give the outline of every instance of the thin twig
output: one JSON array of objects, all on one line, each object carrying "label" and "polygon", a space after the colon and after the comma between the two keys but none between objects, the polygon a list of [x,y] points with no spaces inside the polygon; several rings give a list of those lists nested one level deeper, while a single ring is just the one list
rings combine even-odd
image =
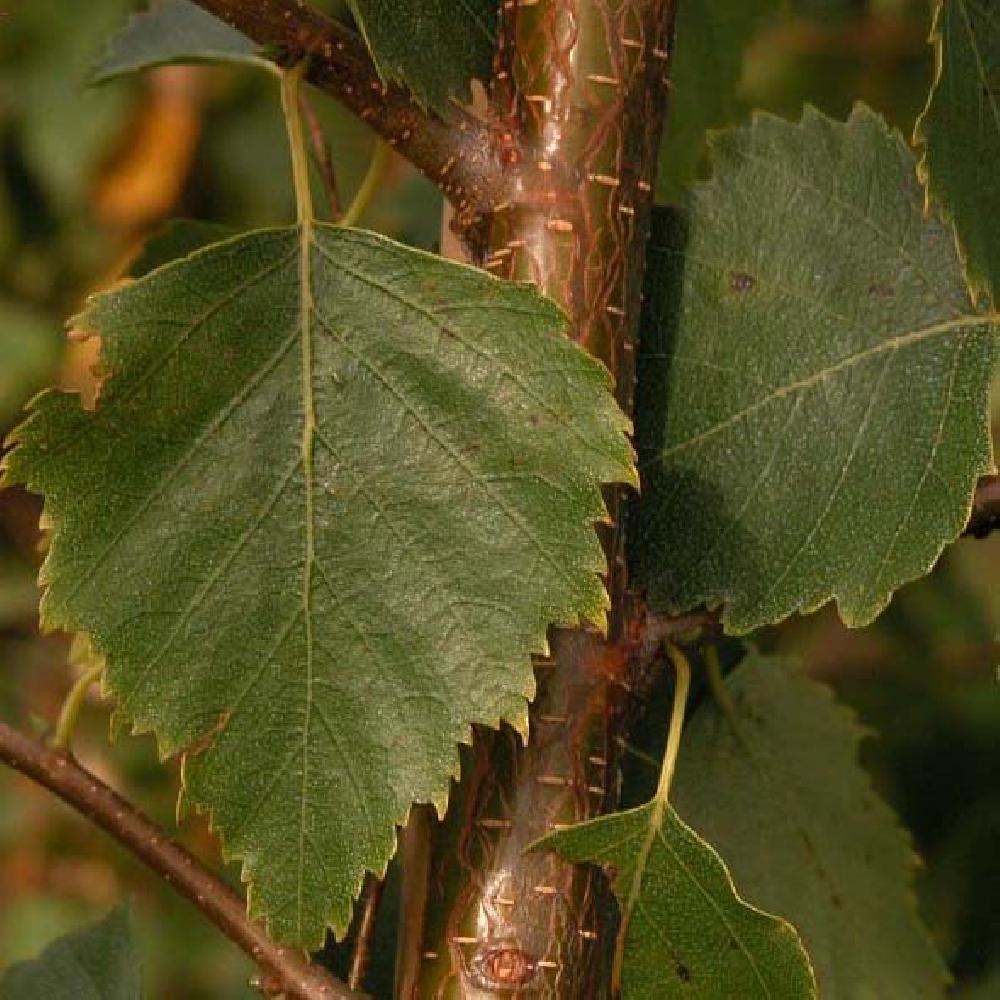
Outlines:
[{"label": "thin twig", "polygon": [[73,684],[63,703],[51,743],[54,749],[70,752],[72,740],[80,710],[90,688],[103,674],[104,667],[102,662],[87,669]]},{"label": "thin twig", "polygon": [[506,200],[512,179],[502,164],[500,144],[489,124],[454,103],[443,116],[420,106],[406,87],[383,83],[361,36],[301,0],[194,0],[201,6],[255,41],[286,66],[308,59],[307,80],[339,101],[432,180],[455,205],[464,219],[484,214]]},{"label": "thin twig", "polygon": [[313,160],[318,170],[326,196],[329,218],[333,221],[339,219],[343,211],[330,145],[314,109],[305,94],[300,94],[300,109],[308,130],[312,148]]},{"label": "thin twig", "polygon": [[317,966],[311,965],[300,951],[275,944],[260,924],[251,921],[247,915],[245,900],[186,849],[169,838],[143,814],[86,769],[82,768],[69,753],[48,748],[0,721],[0,760],[49,790],[120,843],[189,900],[261,968],[268,982],[290,1000],[358,1000],[361,996]]},{"label": "thin twig", "polygon": [[381,183],[391,156],[391,148],[381,140],[377,139],[368,168],[360,186],[349,207],[340,220],[341,225],[347,227],[356,226],[364,216]]}]

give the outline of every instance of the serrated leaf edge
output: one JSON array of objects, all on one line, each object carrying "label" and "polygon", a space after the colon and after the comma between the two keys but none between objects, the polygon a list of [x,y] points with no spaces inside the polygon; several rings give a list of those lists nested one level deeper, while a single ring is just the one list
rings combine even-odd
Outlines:
[{"label": "serrated leaf edge", "polygon": [[[600,606],[567,613],[544,626],[523,652],[524,683],[521,689],[523,709],[516,718],[500,716],[471,720],[464,728],[464,735],[454,746],[450,770],[437,781],[436,794],[413,801],[395,822],[402,823],[412,808],[425,802],[433,807],[439,817],[445,816],[451,783],[460,776],[459,746],[472,743],[474,725],[498,729],[505,721],[527,739],[528,706],[536,690],[531,658],[549,655],[548,627],[576,627],[589,623],[606,632],[610,599],[603,579],[608,569],[606,556],[594,572],[602,581]],[[117,705],[111,719],[111,738],[127,725],[132,736],[153,735],[160,763],[181,753],[181,779],[176,808],[178,823],[186,813],[188,783],[185,775],[189,751],[167,745],[152,719],[128,716]],[[633,423],[613,401],[613,379],[605,365],[567,337],[566,341],[601,384],[611,401],[607,411],[628,449],[630,478],[625,484],[639,487],[634,450],[629,437]],[[247,885],[247,902],[249,915],[262,920],[270,932],[271,920],[254,900],[253,879],[259,865],[228,847],[225,836],[216,824],[215,810],[199,802],[191,802],[197,814],[207,817],[209,827],[219,838],[224,861],[241,863],[240,881]],[[248,230],[207,245],[166,263],[128,284],[147,283],[165,271],[180,268],[194,258],[216,252],[221,247],[253,235],[284,234],[303,229],[299,226],[275,226]],[[10,485],[9,463],[24,432],[37,417],[37,402],[51,394],[78,396],[78,392],[47,389],[40,392],[25,406],[27,417],[11,431],[5,442],[11,449],[0,462],[0,488]],[[53,542],[40,568],[38,578],[43,591],[40,627],[49,633],[67,625],[45,619],[46,596],[51,584],[50,563],[53,548],[58,544],[59,526],[46,498],[41,515]],[[449,266],[463,267],[476,273],[477,279],[518,287],[547,310],[564,331],[569,327],[564,311],[529,282],[507,282],[471,265],[449,261]],[[83,307],[67,325],[97,338],[103,336],[93,321],[93,315],[107,297],[113,296],[120,286],[89,295]],[[440,256],[411,248],[376,233],[360,229],[342,230],[440,263]],[[590,530],[611,518],[599,486],[594,485],[594,518],[585,522]],[[382,879],[398,845],[398,835],[394,829],[391,839],[392,849],[369,870]],[[85,629],[75,629],[94,657],[106,659],[106,655]],[[106,671],[102,680],[102,693],[118,698]],[[354,888],[352,902],[359,896],[365,876],[363,871]],[[322,946],[322,936],[310,942],[298,942],[314,949]],[[347,931],[328,918],[327,924],[340,933]],[[30,478],[24,483],[29,490],[34,486]],[[214,736],[211,726],[205,736]]]},{"label": "serrated leaf edge", "polygon": [[[228,56],[220,52],[216,54],[203,54],[177,55],[149,61],[139,66],[121,68],[109,71],[102,71],[101,67],[109,60],[117,43],[131,32],[137,24],[157,17],[157,8],[153,6],[133,12],[117,32],[108,38],[101,56],[94,64],[87,76],[86,83],[88,87],[101,86],[109,82],[157,68],[172,65],[209,65],[222,64],[243,65],[261,69],[273,75],[280,75],[281,70],[275,63],[261,56],[252,54]],[[243,34],[234,28],[230,28],[235,34]]]},{"label": "serrated leaf edge", "polygon": [[[896,812],[876,789],[871,774],[861,763],[860,751],[863,740],[878,738],[878,731],[865,724],[855,709],[838,698],[832,686],[809,675],[795,657],[769,656],[761,653],[753,643],[748,643],[744,657],[733,671],[750,668],[747,662],[750,656],[758,656],[757,669],[766,666],[792,676],[794,683],[798,683],[813,696],[824,701],[830,718],[837,720],[850,747],[860,787],[870,803],[878,821],[891,833],[898,849],[905,882],[903,898],[928,949],[937,956],[938,952],[929,929],[920,917],[914,878],[924,861],[916,849],[911,832],[904,826]],[[760,769],[751,748],[723,711],[722,719],[746,752],[746,758],[772,783],[765,770]],[[942,962],[942,989],[952,981]],[[795,812],[788,811],[785,815],[798,816]]]},{"label": "serrated leaf edge", "polygon": [[[966,503],[953,519],[944,539],[914,573],[873,601],[871,614],[856,614],[846,605],[847,597],[835,590],[812,601],[802,600],[780,619],[757,623],[747,616],[745,621],[734,620],[728,602],[732,594],[716,592],[707,595],[702,602],[708,610],[720,612],[720,620],[726,634],[738,637],[747,635],[768,624],[776,624],[793,614],[811,615],[832,601],[836,603],[839,617],[849,629],[868,626],[885,611],[897,590],[926,576],[937,563],[945,549],[957,540],[972,514],[978,477],[996,472],[991,415],[985,407],[980,420],[980,430],[989,447],[989,454],[969,484]],[[889,138],[905,149],[909,149],[900,130],[889,125],[885,118],[860,101],[855,101],[848,119],[843,121],[829,117],[812,104],[806,103],[797,122],[763,110],[753,111],[749,124],[709,131],[707,140],[710,172],[708,177],[690,185],[688,197],[690,201],[718,186],[720,182],[717,172],[729,156],[738,155],[731,146],[738,134],[752,132],[758,125],[791,127],[802,130],[812,122],[844,129],[857,119],[876,125]],[[951,326],[983,326],[983,335],[992,335],[995,342],[1000,340],[1000,311],[964,316],[961,321],[953,321]],[[656,603],[658,609],[677,616],[691,610],[694,605],[664,601]],[[976,309],[970,290],[970,309]],[[937,324],[942,328],[950,324]]]},{"label": "serrated leaf edge", "polygon": [[[947,200],[936,193],[937,186],[930,164],[929,120],[944,75],[944,0],[937,1],[927,41],[932,49],[933,68],[931,82],[924,106],[916,120],[912,136],[912,145],[923,150],[917,160],[916,169],[917,177],[924,190],[924,214],[930,216],[935,208],[940,216],[950,224],[957,253],[960,259],[973,305],[982,297],[993,303],[994,297],[987,275],[973,266],[960,236],[953,212],[948,208]],[[965,0],[952,0],[960,5]]]}]

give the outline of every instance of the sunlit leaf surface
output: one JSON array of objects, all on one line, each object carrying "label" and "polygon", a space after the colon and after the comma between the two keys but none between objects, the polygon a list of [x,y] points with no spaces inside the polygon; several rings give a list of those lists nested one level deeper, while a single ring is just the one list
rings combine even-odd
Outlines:
[{"label": "sunlit leaf surface", "polygon": [[523,725],[534,685],[529,655],[543,651],[549,623],[603,622],[607,598],[599,575],[606,565],[593,524],[605,515],[600,484],[634,479],[624,417],[614,404],[607,371],[564,337],[563,315],[534,291],[358,231],[319,226],[255,232],[212,246],[93,301],[76,328],[100,335],[106,380],[94,413],[66,394],[47,394],[18,433],[8,477],[44,494],[55,537],[44,569],[46,626],[88,632],[107,661],[106,683],[138,730],[155,730],[164,755],[186,751],[185,796],[211,813],[229,856],[243,859],[253,908],[281,939],[317,946],[328,922],[343,931],[366,868],[381,873],[394,848],[395,830],[414,800],[443,803],[471,722]]}]

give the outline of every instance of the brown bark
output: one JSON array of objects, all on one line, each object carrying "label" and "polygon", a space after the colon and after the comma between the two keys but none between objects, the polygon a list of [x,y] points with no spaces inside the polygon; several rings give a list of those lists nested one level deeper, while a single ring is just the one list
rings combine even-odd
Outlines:
[{"label": "brown bark", "polygon": [[[527,747],[509,730],[480,734],[444,827],[437,831],[418,981],[406,984],[402,998],[488,998],[512,995],[580,1000],[604,994],[603,958],[612,927],[599,920],[594,872],[524,848],[551,829],[615,808],[617,779],[614,759],[634,623],[626,595],[619,491],[607,492],[612,524],[604,538],[609,559],[610,641],[591,630],[555,630],[551,636],[552,658],[539,665],[539,694],[532,708]],[[607,365],[616,377],[618,402],[630,413],[634,380],[634,349],[655,164],[668,92],[667,75],[673,12],[671,0],[509,0],[504,4],[493,91],[493,116],[509,137],[510,194],[490,217],[484,266],[499,277],[532,281],[568,311],[573,338]]]}]

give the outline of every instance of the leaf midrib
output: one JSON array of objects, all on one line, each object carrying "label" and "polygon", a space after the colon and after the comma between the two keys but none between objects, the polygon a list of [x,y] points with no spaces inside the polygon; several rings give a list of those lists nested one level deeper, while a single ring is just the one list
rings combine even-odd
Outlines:
[{"label": "leaf midrib", "polygon": [[[648,858],[657,840],[675,864],[677,869],[705,900],[731,938],[735,941],[761,986],[769,997],[773,995],[754,958],[752,951],[747,948],[740,935],[710,891],[705,887],[694,871],[684,863],[665,835],[663,825],[670,806],[665,802],[660,804],[655,799],[637,811],[650,813],[631,872],[630,893],[622,907],[623,929],[627,929],[628,924],[635,915],[646,911],[640,898],[641,886],[648,868]],[[606,845],[601,852],[607,858],[616,850],[628,850],[629,842],[638,838],[635,833]],[[736,892],[730,876],[730,885],[738,905],[745,907],[755,913],[764,915],[764,911],[742,899]],[[674,820],[680,828],[693,835],[703,849],[712,849],[674,814]]]},{"label": "leaf midrib", "polygon": [[[741,936],[730,922],[725,912],[697,876],[684,862],[665,836],[661,825],[655,831],[655,838],[660,842],[679,868],[703,897],[732,939],[737,942],[739,948],[762,988],[769,998],[773,995],[754,957],[753,953],[744,943]],[[740,898],[736,892],[730,876],[728,880],[738,905],[743,905],[759,913],[761,912]],[[712,850],[706,842],[702,841],[703,849]]]},{"label": "leaf midrib", "polygon": [[298,935],[302,935],[303,919],[306,833],[309,768],[309,751],[313,706],[314,656],[314,635],[312,611],[313,570],[315,561],[314,458],[316,427],[315,403],[313,386],[314,370],[312,335],[315,306],[312,282],[313,213],[310,199],[299,194],[299,243],[301,379],[303,421],[301,443],[301,463],[303,479],[304,553],[302,589],[302,606],[305,647],[305,689],[302,734],[302,772],[300,800],[297,877],[296,884],[296,920]]},{"label": "leaf midrib", "polygon": [[732,414],[710,428],[658,452],[646,462],[640,463],[640,469],[663,462],[677,454],[702,444],[774,402],[807,390],[866,361],[885,353],[908,348],[924,341],[981,328],[983,333],[988,333],[990,325],[1000,320],[1000,316],[985,314],[961,317],[914,331],[896,335],[846,357],[809,375],[773,389],[767,395]]}]

